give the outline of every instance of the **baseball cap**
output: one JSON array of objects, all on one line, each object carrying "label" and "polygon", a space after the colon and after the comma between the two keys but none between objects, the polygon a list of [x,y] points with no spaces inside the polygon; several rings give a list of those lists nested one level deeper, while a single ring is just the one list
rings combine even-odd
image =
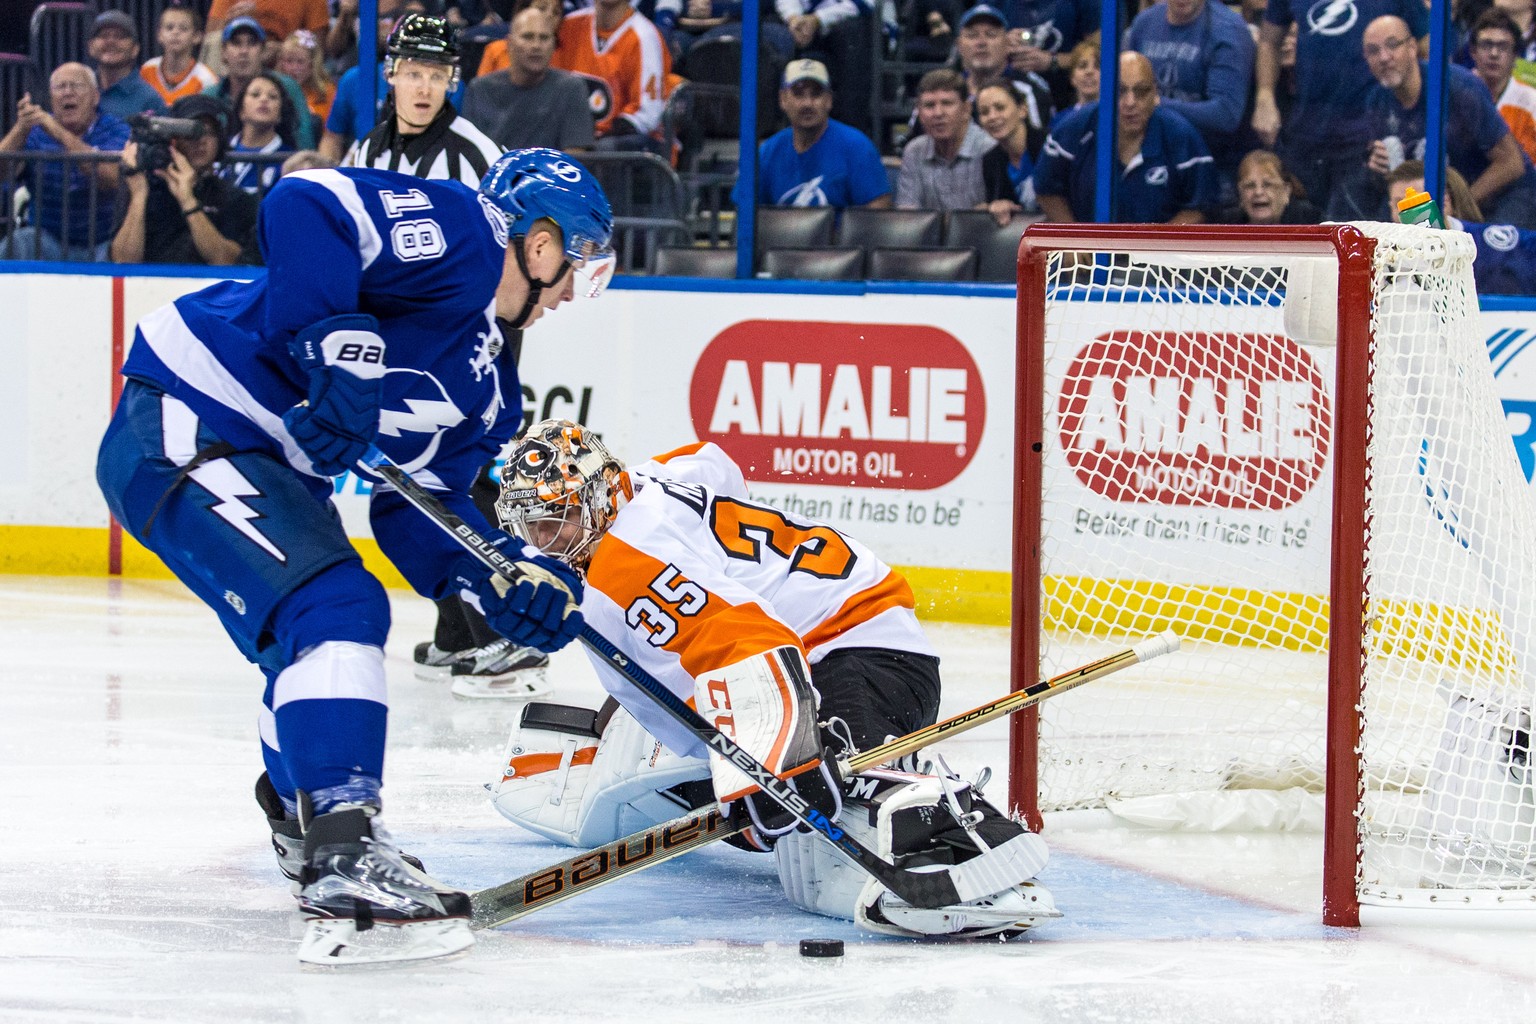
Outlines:
[{"label": "baseball cap", "polygon": [[251,31],[261,43],[266,41],[266,32],[257,20],[248,16],[240,16],[230,20],[223,29],[221,38],[223,42],[228,42],[234,33],[243,29]]},{"label": "baseball cap", "polygon": [[989,19],[994,21],[1001,27],[1006,28],[1008,24],[1006,16],[997,8],[989,4],[981,3],[970,8],[963,14],[959,22],[959,27],[963,28],[980,19]]},{"label": "baseball cap", "polygon": [[825,88],[830,88],[830,77],[827,67],[822,62],[811,59],[799,59],[792,61],[786,66],[782,84],[784,88],[789,88],[801,81],[815,81]]},{"label": "baseball cap", "polygon": [[131,39],[137,43],[138,39],[137,26],[131,17],[123,11],[114,9],[101,12],[96,15],[92,24],[91,33],[91,38],[106,28],[116,28],[122,31]]}]

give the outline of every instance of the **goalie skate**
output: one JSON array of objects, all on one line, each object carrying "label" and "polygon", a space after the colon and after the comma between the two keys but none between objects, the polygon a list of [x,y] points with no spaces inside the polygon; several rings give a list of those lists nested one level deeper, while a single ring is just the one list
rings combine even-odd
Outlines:
[{"label": "goalie skate", "polygon": [[925,935],[954,935],[979,936],[1024,931],[1043,921],[1062,917],[1049,890],[1032,879],[995,894],[952,906],[933,909],[911,907],[890,891],[883,892],[863,913],[870,922]]},{"label": "goalie skate", "polygon": [[346,806],[316,817],[306,828],[307,859],[303,870],[299,906],[307,922],[298,957],[305,964],[335,966],[393,963],[442,957],[465,951],[474,941],[469,929],[470,901],[466,893],[449,889],[407,864],[372,815],[372,807]]},{"label": "goalie skate", "polygon": [[542,671],[549,663],[548,656],[532,648],[518,647],[509,640],[501,639],[483,647],[460,653],[450,668],[452,679],[451,692],[457,696],[472,699],[503,699],[528,700],[548,695],[551,691]]}]

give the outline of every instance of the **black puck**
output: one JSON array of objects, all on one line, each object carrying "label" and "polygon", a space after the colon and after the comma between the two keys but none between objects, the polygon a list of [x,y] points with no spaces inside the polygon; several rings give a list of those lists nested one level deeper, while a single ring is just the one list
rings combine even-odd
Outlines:
[{"label": "black puck", "polygon": [[799,954],[804,957],[827,958],[840,957],[844,955],[844,941],[837,939],[802,939],[799,943]]}]

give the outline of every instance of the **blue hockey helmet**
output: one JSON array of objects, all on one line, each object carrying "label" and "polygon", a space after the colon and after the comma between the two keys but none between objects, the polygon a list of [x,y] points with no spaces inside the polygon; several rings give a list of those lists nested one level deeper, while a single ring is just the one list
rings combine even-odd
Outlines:
[{"label": "blue hockey helmet", "polygon": [[566,258],[573,263],[597,261],[612,256],[613,213],[601,186],[585,168],[565,154],[549,148],[528,148],[505,152],[492,164],[482,179],[480,193],[509,217],[508,237],[525,236],[539,218],[548,218],[561,228]]}]

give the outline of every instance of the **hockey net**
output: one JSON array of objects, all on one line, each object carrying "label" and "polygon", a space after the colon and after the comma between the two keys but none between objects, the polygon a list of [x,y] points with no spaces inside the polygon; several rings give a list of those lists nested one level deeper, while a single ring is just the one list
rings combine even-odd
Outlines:
[{"label": "hockey net", "polygon": [[1013,659],[1016,686],[1070,666],[1088,645],[1175,629],[1186,647],[1129,678],[1108,680],[1046,704],[1014,725],[1013,804],[1038,821],[1042,811],[1105,806],[1134,820],[1191,828],[1321,826],[1325,831],[1325,920],[1355,924],[1360,904],[1536,909],[1536,799],[1533,795],[1530,728],[1536,697],[1536,519],[1478,328],[1468,235],[1398,225],[1366,224],[1303,228],[1038,225],[1026,235],[1020,263]]}]

